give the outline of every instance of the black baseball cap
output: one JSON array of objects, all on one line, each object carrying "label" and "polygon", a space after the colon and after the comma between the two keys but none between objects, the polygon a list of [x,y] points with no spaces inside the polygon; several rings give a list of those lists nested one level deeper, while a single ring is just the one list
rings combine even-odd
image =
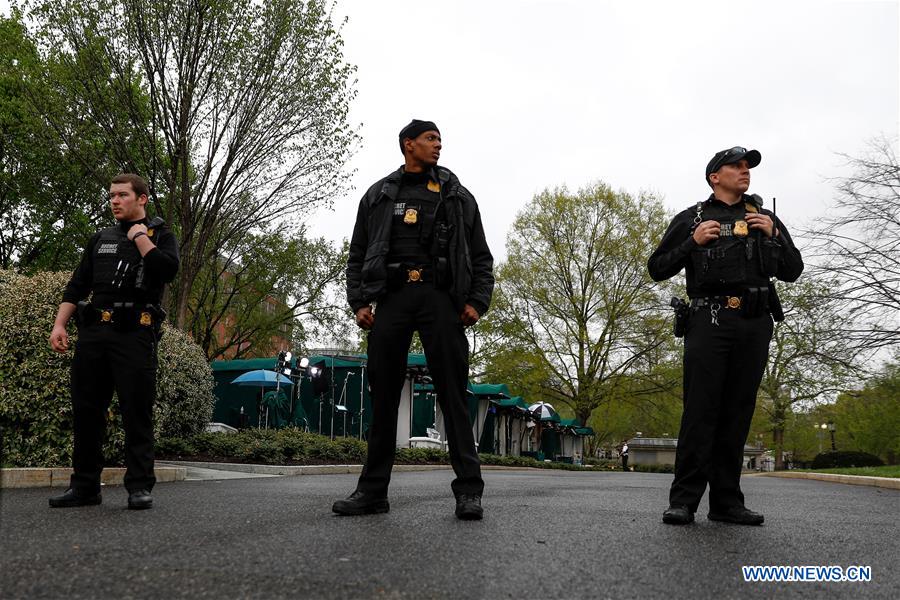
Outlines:
[{"label": "black baseball cap", "polygon": [[706,168],[705,175],[706,182],[711,186],[709,179],[709,175],[718,171],[722,166],[735,163],[746,158],[750,169],[759,165],[761,161],[761,155],[759,151],[755,150],[749,150],[740,146],[735,147],[717,152],[709,162]]}]

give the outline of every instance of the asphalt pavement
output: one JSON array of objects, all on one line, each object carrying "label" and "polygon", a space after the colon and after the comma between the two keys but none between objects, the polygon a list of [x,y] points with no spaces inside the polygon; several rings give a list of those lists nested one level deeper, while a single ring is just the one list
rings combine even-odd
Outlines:
[{"label": "asphalt pavement", "polygon": [[[510,598],[742,598],[801,597],[896,598],[900,589],[898,520],[900,491],[811,481],[750,476],[742,480],[748,506],[767,515],[764,527],[745,527],[707,521],[705,501],[694,525],[679,527],[660,523],[672,475],[554,471],[486,471],[485,519],[479,523],[455,520],[449,483],[452,471],[396,472],[392,485],[390,513],[363,517],[336,517],[330,511],[331,502],[353,490],[356,474],[188,481],[157,485],[153,510],[127,511],[125,489],[107,486],[100,506],[69,509],[48,509],[48,489],[13,489],[0,492],[0,598]],[[741,566],[871,566],[870,582],[744,582]]]}]

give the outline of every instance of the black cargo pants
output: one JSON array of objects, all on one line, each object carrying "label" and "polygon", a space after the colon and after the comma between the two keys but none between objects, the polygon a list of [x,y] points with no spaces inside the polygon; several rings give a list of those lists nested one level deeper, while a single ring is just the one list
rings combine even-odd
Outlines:
[{"label": "black cargo pants", "polygon": [[748,318],[741,317],[740,311],[723,307],[718,310],[718,326],[712,323],[709,308],[692,309],[684,344],[683,386],[684,408],[678,440],[674,479],[670,492],[670,505],[684,505],[695,513],[707,485],[710,489],[709,503],[711,511],[719,511],[745,504],[740,487],[740,476],[743,464],[743,452],[755,407],[758,388],[767,362],[769,345],[773,331],[773,321],[769,314]]},{"label": "black cargo pants", "polygon": [[140,326],[133,330],[119,331],[110,323],[96,323],[80,327],[71,372],[71,389],[73,405],[74,429],[73,473],[69,486],[80,495],[92,495],[100,492],[100,478],[104,463],[102,448],[106,435],[108,409],[114,390],[118,396],[125,434],[125,451],[126,473],[123,483],[129,492],[145,489],[151,490],[155,482],[154,465],[153,407],[156,389],[157,353],[158,334],[154,327]]},{"label": "black cargo pants", "polygon": [[373,327],[368,336],[368,371],[372,394],[373,412],[368,444],[368,456],[357,486],[359,491],[386,498],[395,454],[399,402],[406,375],[408,352],[414,330],[419,332],[437,399],[443,413],[451,463],[456,476],[451,486],[455,496],[462,494],[482,494],[484,486],[470,421],[466,396],[468,380],[468,345],[463,325],[448,292],[435,289],[433,282],[407,283],[378,300]]}]

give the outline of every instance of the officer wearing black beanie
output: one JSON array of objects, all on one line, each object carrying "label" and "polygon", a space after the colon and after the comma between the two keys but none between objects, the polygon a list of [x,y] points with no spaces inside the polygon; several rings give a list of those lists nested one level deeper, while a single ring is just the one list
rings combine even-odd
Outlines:
[{"label": "officer wearing black beanie", "polygon": [[351,241],[347,269],[347,298],[359,326],[368,331],[368,365],[373,402],[373,420],[368,443],[368,456],[354,494],[333,504],[335,514],[356,515],[389,511],[387,495],[395,452],[399,400],[406,376],[407,356],[413,333],[418,330],[444,419],[451,461],[456,477],[451,486],[456,498],[455,516],[465,520],[482,519],[481,498],[484,486],[467,408],[468,348],[464,327],[474,325],[489,307],[494,284],[493,265],[475,198],[448,169],[437,166],[442,146],[439,128],[432,121],[412,120],[398,135],[406,164],[371,186],[361,200]]}]

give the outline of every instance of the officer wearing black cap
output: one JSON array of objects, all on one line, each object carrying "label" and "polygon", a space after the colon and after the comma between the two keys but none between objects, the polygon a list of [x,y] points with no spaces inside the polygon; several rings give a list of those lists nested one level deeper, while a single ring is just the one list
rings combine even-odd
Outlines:
[{"label": "officer wearing black cap", "polygon": [[774,320],[784,318],[771,278],[792,282],[803,272],[802,258],[783,223],[763,206],[759,196],[746,194],[750,183],[750,170],[761,162],[760,152],[736,146],[716,153],[706,167],[705,178],[714,191],[709,197],[675,216],[648,262],[649,273],[656,282],[670,278],[685,270],[690,306],[684,306],[675,330],[684,334],[684,408],[678,441],[674,480],[670,489],[669,507],[662,516],[665,524],[690,524],[708,483],[709,489],[710,520],[750,525],[763,524],[764,516],[746,508],[739,483],[745,444],[755,406],[757,391],[765,368]]},{"label": "officer wearing black cap", "polygon": [[48,501],[52,507],[71,507],[100,504],[100,478],[104,463],[102,449],[105,433],[108,407],[114,390],[118,396],[125,434],[125,486],[129,493],[128,509],[147,509],[152,507],[151,491],[155,482],[154,467],[153,406],[156,391],[157,347],[164,313],[159,306],[165,284],[174,280],[179,264],[178,245],[175,236],[160,219],[148,220],[145,209],[148,198],[148,186],[142,178],[133,174],[121,174],[113,179],[109,191],[110,208],[118,223],[95,234],[90,241],[63,294],[50,338],[51,348],[63,354],[69,346],[66,324],[74,315],[77,319],[78,335],[71,375],[74,429],[73,472],[67,492]]},{"label": "officer wearing black cap", "polygon": [[451,461],[456,477],[451,486],[456,498],[456,516],[463,520],[482,519],[481,498],[484,486],[467,408],[468,346],[463,327],[474,325],[489,307],[493,289],[493,259],[486,241],[476,200],[449,169],[436,166],[442,149],[440,132],[434,122],[413,120],[398,134],[405,165],[373,185],[362,198],[351,241],[347,270],[347,297],[359,326],[368,331],[368,363],[373,401],[373,420],[368,443],[368,456],[354,494],[333,504],[333,511],[344,516],[388,512],[387,494],[394,457],[399,401],[406,374],[407,356],[413,332],[418,330],[445,422]]}]

